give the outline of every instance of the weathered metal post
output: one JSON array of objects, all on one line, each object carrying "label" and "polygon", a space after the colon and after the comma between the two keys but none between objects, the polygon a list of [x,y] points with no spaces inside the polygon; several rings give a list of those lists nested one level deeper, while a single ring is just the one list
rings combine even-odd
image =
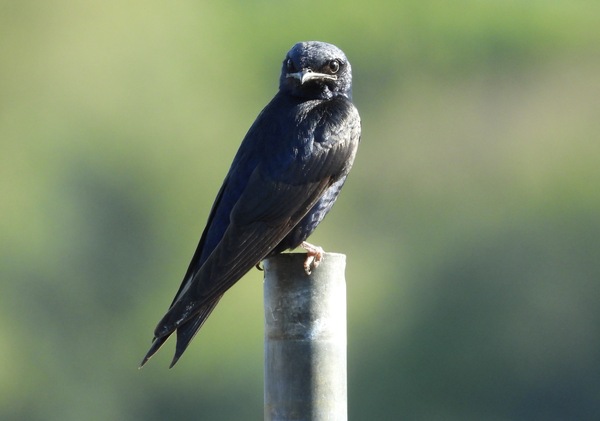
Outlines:
[{"label": "weathered metal post", "polygon": [[345,268],[346,256],[342,254],[326,253],[318,268],[308,275],[304,272],[303,263],[306,257],[305,253],[290,253],[272,257],[264,261],[265,278],[264,287],[265,333],[264,402],[264,420],[269,421],[288,421],[295,420],[318,421],[347,421],[346,302]]}]

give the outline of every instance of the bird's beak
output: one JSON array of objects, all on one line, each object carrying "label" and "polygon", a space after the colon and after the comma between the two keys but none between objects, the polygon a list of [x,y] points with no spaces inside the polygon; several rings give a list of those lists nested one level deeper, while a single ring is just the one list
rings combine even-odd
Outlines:
[{"label": "bird's beak", "polygon": [[337,76],[333,75],[322,73],[313,72],[309,67],[308,69],[304,69],[298,72],[292,73],[287,73],[286,76],[288,78],[294,78],[299,80],[301,85],[308,81],[317,79],[326,80],[337,80]]}]

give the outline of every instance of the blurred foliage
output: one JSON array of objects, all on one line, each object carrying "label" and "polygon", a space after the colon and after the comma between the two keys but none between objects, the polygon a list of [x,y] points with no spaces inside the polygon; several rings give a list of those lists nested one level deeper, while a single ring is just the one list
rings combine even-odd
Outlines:
[{"label": "blurred foliage", "polygon": [[262,418],[262,275],[255,270],[230,291],[176,368],[168,372],[172,342],[141,372],[136,368],[150,341],[152,330],[174,294],[199,237],[213,199],[245,131],[276,90],[280,62],[292,43],[315,38],[336,44],[346,52],[354,68],[354,95],[363,119],[363,140],[354,170],[336,208],[311,239],[330,250],[348,254],[350,419],[362,420],[595,420],[600,418],[600,305],[600,165],[600,26],[598,1],[372,1],[368,3],[263,1],[104,2],[7,0],[0,2],[0,230],[0,278],[3,284],[0,305],[0,418],[10,420],[232,420]]}]

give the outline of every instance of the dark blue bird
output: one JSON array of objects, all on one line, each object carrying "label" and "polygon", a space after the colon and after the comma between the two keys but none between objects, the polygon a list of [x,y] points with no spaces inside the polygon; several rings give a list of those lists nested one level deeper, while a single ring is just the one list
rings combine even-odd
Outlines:
[{"label": "dark blue bird", "polygon": [[323,250],[305,242],[333,205],[352,166],[360,139],[361,126],[359,114],[351,101],[351,66],[343,52],[334,45],[314,41],[298,43],[289,51],[283,63],[279,84],[279,91],[259,115],[244,138],[214,203],[200,241],[181,285],[168,311],[156,328],[152,345],[142,362],[142,366],[164,343],[172,333],[177,332],[176,352],[171,367],[175,364],[226,291],[264,258],[302,245],[308,253],[305,269],[308,273],[318,265]]}]

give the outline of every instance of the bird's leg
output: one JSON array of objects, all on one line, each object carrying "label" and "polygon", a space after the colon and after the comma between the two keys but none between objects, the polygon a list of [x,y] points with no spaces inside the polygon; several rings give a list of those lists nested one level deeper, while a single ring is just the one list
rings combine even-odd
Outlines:
[{"label": "bird's leg", "polygon": [[320,246],[313,245],[305,241],[301,242],[301,247],[307,251],[307,257],[304,263],[304,269],[307,275],[310,275],[312,269],[316,269],[322,260],[324,252],[323,248],[319,247]]}]

